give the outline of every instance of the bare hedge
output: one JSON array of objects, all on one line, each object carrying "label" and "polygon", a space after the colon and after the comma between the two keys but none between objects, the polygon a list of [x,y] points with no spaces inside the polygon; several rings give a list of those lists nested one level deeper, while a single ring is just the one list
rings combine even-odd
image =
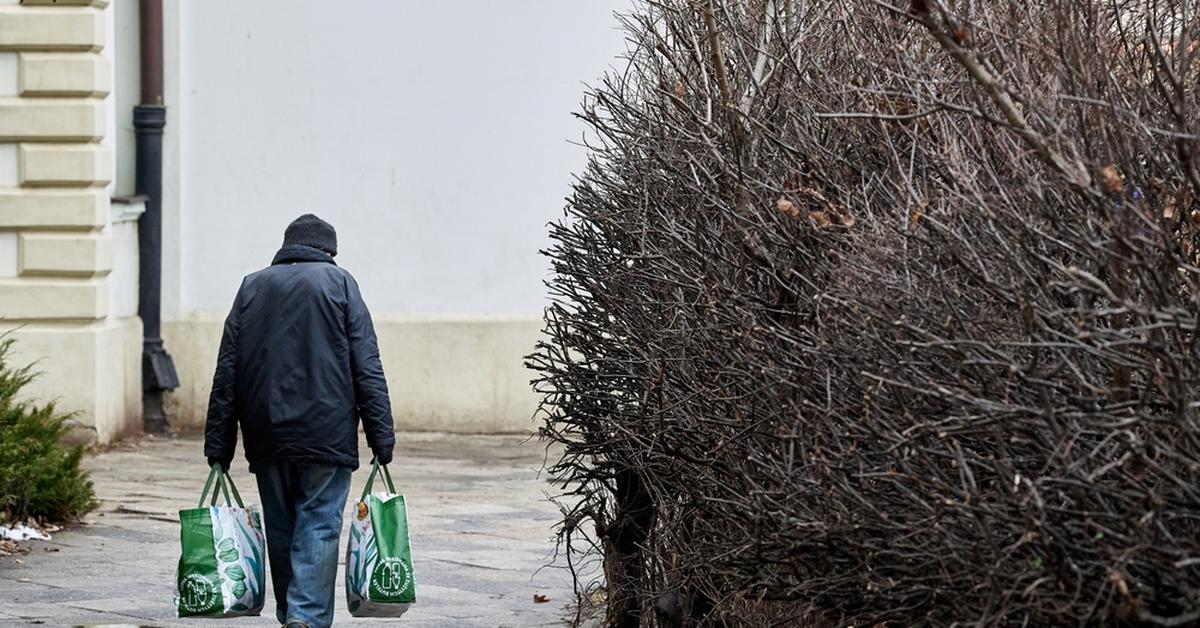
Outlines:
[{"label": "bare hedge", "polygon": [[1200,368],[1198,243],[1200,176],[1200,9],[1193,0],[884,1],[880,0],[668,0],[642,3],[622,20],[630,42],[628,62],[588,95],[581,114],[593,130],[590,164],[576,185],[562,220],[551,226],[554,272],[544,338],[529,362],[540,371],[544,438],[566,445],[553,471],[565,489],[562,537],[576,571],[601,559],[611,625],[792,625],[804,621],[865,625],[1193,625],[1200,621]]}]

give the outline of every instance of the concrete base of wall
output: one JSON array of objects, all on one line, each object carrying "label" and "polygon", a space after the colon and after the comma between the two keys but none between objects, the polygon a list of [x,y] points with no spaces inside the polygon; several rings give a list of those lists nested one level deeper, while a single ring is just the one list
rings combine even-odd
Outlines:
[{"label": "concrete base of wall", "polygon": [[[535,428],[532,418],[538,400],[529,386],[534,374],[524,367],[524,357],[533,351],[543,323],[538,319],[494,320],[412,319],[376,317],[375,323],[398,430],[443,431],[461,433],[509,433],[530,432]],[[185,428],[203,427],[224,319],[215,316],[163,322],[163,338],[175,361],[182,387],[168,395],[168,416],[172,425]]]},{"label": "concrete base of wall", "polygon": [[138,317],[101,320],[87,325],[73,324],[42,323],[17,326],[10,324],[0,325],[0,332],[10,331],[17,341],[10,356],[13,365],[35,364],[35,370],[42,374],[27,388],[26,398],[39,402],[54,401],[60,411],[75,413],[76,434],[72,434],[72,442],[107,444],[140,430],[142,421],[141,380],[142,325]]}]

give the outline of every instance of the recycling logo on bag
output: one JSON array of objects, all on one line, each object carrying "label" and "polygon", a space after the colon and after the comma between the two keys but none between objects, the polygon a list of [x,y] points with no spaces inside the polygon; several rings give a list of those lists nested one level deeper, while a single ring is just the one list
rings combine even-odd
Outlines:
[{"label": "recycling logo on bag", "polygon": [[399,596],[407,590],[412,581],[410,567],[402,559],[395,557],[388,557],[380,560],[376,565],[372,573],[370,584],[371,597],[375,599],[384,598],[394,598]]},{"label": "recycling logo on bag", "polygon": [[179,609],[192,613],[200,614],[210,612],[221,600],[217,582],[200,574],[190,574],[179,580]]}]

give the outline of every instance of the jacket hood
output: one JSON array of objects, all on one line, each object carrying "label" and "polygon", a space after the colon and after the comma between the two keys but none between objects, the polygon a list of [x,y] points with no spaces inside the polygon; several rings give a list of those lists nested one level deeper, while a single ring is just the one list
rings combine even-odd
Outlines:
[{"label": "jacket hood", "polygon": [[316,248],[304,245],[291,244],[283,246],[276,254],[271,265],[276,265],[288,263],[307,262],[322,262],[337,265],[332,256]]}]

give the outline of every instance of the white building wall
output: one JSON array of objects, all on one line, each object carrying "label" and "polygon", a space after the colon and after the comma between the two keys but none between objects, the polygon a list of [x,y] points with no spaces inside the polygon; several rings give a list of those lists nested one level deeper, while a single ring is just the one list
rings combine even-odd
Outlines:
[{"label": "white building wall", "polygon": [[339,228],[339,263],[356,275],[375,317],[402,427],[480,431],[527,429],[534,402],[522,361],[537,339],[548,263],[537,252],[548,244],[545,224],[559,216],[573,176],[585,164],[585,151],[576,144],[585,129],[574,117],[586,84],[597,80],[625,49],[613,12],[628,7],[630,0],[461,0],[455,1],[341,0],[335,3],[312,0],[167,1],[168,117],[165,236],[177,245],[164,259],[165,336],[185,381],[172,406],[181,423],[201,423],[219,328],[242,276],[269,263],[288,222],[301,213],[315,212]]},{"label": "white building wall", "polygon": [[584,83],[596,80],[623,48],[612,13],[624,3],[616,0],[396,1],[209,0],[183,3],[183,102],[173,120],[185,133],[183,224],[182,310],[190,312],[225,312],[241,277],[269,261],[289,220],[311,210],[339,227],[342,264],[355,272],[376,311],[412,315],[538,315],[543,297],[545,223],[559,214],[573,174],[584,164],[584,151],[568,142],[579,137],[583,127],[570,114],[578,109]]}]

